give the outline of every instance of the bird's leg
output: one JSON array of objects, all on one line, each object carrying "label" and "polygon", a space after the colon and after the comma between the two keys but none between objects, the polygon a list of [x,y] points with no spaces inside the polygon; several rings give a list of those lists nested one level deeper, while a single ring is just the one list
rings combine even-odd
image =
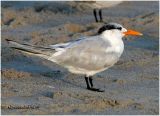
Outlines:
[{"label": "bird's leg", "polygon": [[103,22],[102,14],[102,10],[101,9],[99,10],[100,22]]},{"label": "bird's leg", "polygon": [[93,9],[93,12],[96,22],[98,22],[96,9]]},{"label": "bird's leg", "polygon": [[91,75],[89,78],[89,81],[91,86],[90,90],[100,92],[104,92],[104,90],[99,90],[101,89],[95,88],[93,86],[93,80]]},{"label": "bird's leg", "polygon": [[92,79],[93,81],[92,77],[89,77],[89,81],[92,88],[93,86],[93,84]]},{"label": "bird's leg", "polygon": [[88,77],[85,76],[86,86],[87,84],[87,89],[90,89],[91,88],[89,84]]},{"label": "bird's leg", "polygon": [[101,90],[93,87],[93,84],[92,79],[93,81],[92,77],[85,77],[85,80],[87,85],[87,89],[92,91],[103,92],[105,91],[103,90]]}]

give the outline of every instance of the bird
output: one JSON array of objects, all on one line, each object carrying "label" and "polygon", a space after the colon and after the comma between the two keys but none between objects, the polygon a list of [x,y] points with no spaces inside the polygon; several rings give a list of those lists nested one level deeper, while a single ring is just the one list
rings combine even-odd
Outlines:
[{"label": "bird", "polygon": [[7,41],[10,47],[21,51],[28,54],[37,56],[48,60],[60,65],[65,68],[71,73],[84,75],[84,77],[86,84],[88,90],[99,92],[103,92],[105,91],[99,88],[95,88],[93,82],[93,75],[94,75],[105,70],[106,70],[111,67],[118,61],[124,50],[124,44],[122,38],[129,35],[134,36],[139,36],[143,35],[142,33],[129,29],[128,30],[121,25],[116,23],[107,23],[100,27],[97,32],[97,35],[93,36],[88,36],[79,38],[75,40],[69,41],[65,43],[61,43],[53,45],[43,46],[39,46],[33,45],[26,43],[19,43],[15,41],[7,39],[6,41]]},{"label": "bird", "polygon": [[[103,22],[102,11],[103,8],[106,8],[115,6],[121,3],[123,1],[113,1],[115,2],[111,1],[95,1],[95,3],[93,5],[93,12],[95,19],[96,22]],[[98,20],[97,15],[98,12],[100,20]]]},{"label": "bird", "polygon": [[[73,7],[79,7],[77,8],[82,7],[84,10],[84,8],[88,9],[86,8],[93,9],[93,14],[96,22],[105,22],[103,20],[102,13],[102,9],[112,7],[117,5],[123,2],[124,1],[118,0],[120,1],[100,1],[93,0],[89,1],[75,1],[69,2],[72,6]],[[97,14],[99,14],[99,20],[97,15]]]}]

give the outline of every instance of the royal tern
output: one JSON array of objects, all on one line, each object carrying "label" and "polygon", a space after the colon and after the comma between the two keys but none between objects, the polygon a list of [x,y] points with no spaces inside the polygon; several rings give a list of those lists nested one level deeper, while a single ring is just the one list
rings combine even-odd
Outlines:
[{"label": "royal tern", "polygon": [[119,24],[115,23],[108,23],[110,24],[106,24],[99,29],[98,31],[98,35],[94,36],[86,37],[81,38],[77,40],[68,42],[66,43],[62,43],[54,45],[51,45],[47,47],[38,46],[26,44],[21,44],[11,40],[7,40],[10,46],[11,47],[32,55],[35,55],[43,58],[56,63],[66,68],[72,73],[85,75],[85,79],[88,91],[89,90],[101,92],[103,91],[101,90],[93,87],[92,76],[95,74],[105,70],[114,65],[119,59],[124,49],[124,44],[121,38],[127,35],[142,35],[142,33],[136,31],[130,30],[125,29],[124,27]]}]

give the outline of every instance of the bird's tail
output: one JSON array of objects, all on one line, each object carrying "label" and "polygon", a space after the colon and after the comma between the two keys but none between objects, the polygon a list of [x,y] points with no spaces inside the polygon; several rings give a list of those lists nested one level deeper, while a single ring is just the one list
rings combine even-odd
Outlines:
[{"label": "bird's tail", "polygon": [[54,53],[55,53],[55,50],[53,48],[47,47],[37,46],[28,44],[24,44],[18,43],[14,41],[6,39],[6,40],[11,48],[13,48],[28,54],[37,56],[47,59]]}]

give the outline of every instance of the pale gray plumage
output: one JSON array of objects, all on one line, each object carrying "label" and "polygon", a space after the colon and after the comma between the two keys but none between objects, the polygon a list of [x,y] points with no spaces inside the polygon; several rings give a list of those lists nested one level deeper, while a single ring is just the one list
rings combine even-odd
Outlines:
[{"label": "pale gray plumage", "polygon": [[[62,65],[67,68],[69,67],[73,67],[78,70],[79,69],[83,70],[83,71],[95,71],[106,68],[106,67],[111,66],[118,60],[118,57],[116,53],[114,52],[110,52],[106,53],[106,49],[111,46],[110,45],[109,40],[108,42],[100,38],[102,37],[98,36],[94,36],[96,37],[84,38],[78,41],[71,43],[69,43],[66,47],[66,43],[64,47],[60,49],[66,49],[64,50],[66,51],[59,55],[51,57],[49,59],[54,61],[61,65]],[[111,62],[110,60],[114,55],[114,61]],[[73,72],[72,70],[69,71]],[[57,47],[58,46],[54,47],[57,48]],[[81,72],[82,74],[83,74],[83,72]],[[78,71],[77,72],[78,74]]]},{"label": "pale gray plumage", "polygon": [[25,53],[27,53],[33,55],[39,56],[45,58],[46,59],[50,57],[54,52],[55,54],[55,50],[49,47],[38,46],[27,44],[21,44],[11,40],[6,39],[8,42],[11,48],[13,48],[21,51]]},{"label": "pale gray plumage", "polygon": [[[32,54],[30,55],[35,55],[49,60],[57,63],[58,64],[63,66],[73,73],[85,74],[90,76],[111,66],[119,59],[119,57],[116,52],[112,51],[106,52],[107,48],[108,48],[111,46],[109,41],[105,40],[102,39],[101,36],[97,35],[99,36],[89,37],[85,37],[72,42],[64,43],[53,45],[51,45],[47,47],[42,47],[26,44],[20,44],[16,42],[12,41],[8,41],[11,45],[11,47],[22,51],[28,53]],[[56,53],[60,53],[59,55],[55,55]]]},{"label": "pale gray plumage", "polygon": [[[65,43],[62,43],[45,47],[41,46],[41,47],[33,45],[26,44],[22,44],[9,40],[8,41],[11,45],[12,48],[15,48],[27,53],[41,57],[54,62],[66,68],[71,72],[73,73],[84,74],[90,76],[91,76],[108,68],[113,65],[118,61],[120,56],[123,51],[123,43],[121,39],[116,39],[120,37],[119,36],[115,36],[115,38],[113,33],[116,33],[121,36],[120,30],[116,31],[118,27],[124,28],[120,25],[115,23],[109,23],[111,24],[107,24],[100,29],[101,33],[105,32],[106,31],[110,33],[105,34],[101,34],[96,36],[88,37],[84,37],[77,40]],[[117,46],[121,49],[120,51],[116,51]],[[112,41],[110,37],[111,36],[112,37],[113,35]],[[116,41],[120,42],[118,43],[118,45]],[[111,29],[112,30],[114,31],[112,33]]]}]

